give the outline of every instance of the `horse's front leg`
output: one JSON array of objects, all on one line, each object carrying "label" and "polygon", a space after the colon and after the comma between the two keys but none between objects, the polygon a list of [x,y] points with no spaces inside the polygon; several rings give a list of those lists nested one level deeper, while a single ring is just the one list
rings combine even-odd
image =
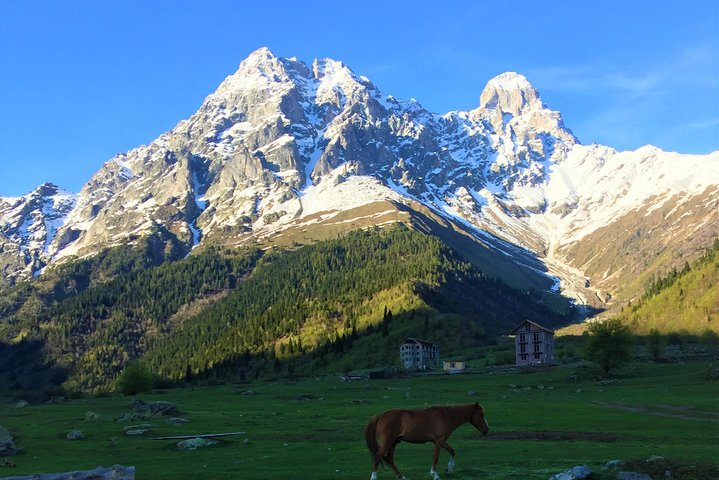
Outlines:
[{"label": "horse's front leg", "polygon": [[439,441],[435,441],[434,446],[433,461],[432,464],[431,469],[429,473],[433,480],[440,480],[440,478],[436,471],[441,446]]},{"label": "horse's front leg", "polygon": [[443,439],[440,443],[440,447],[446,449],[450,456],[450,459],[447,466],[447,472],[451,472],[454,470],[455,464],[454,457],[455,459],[455,450],[448,444],[446,440]]}]

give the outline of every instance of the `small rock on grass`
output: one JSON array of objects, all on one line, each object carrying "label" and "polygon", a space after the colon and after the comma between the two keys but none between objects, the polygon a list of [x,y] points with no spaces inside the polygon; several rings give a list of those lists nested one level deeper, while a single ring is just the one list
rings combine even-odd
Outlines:
[{"label": "small rock on grass", "polygon": [[593,472],[588,466],[584,465],[579,465],[581,466],[576,466],[550,477],[550,480],[578,480],[587,478],[591,476]]},{"label": "small rock on grass", "polygon": [[203,438],[192,438],[177,443],[177,449],[187,451],[191,450],[195,450],[199,448],[210,446],[218,443],[217,441]]},{"label": "small rock on grass", "polygon": [[72,430],[66,434],[66,439],[69,440],[78,440],[84,438],[85,436],[82,431],[78,430]]},{"label": "small rock on grass", "polygon": [[167,418],[166,423],[174,425],[178,425],[191,422],[190,421],[190,420],[184,418],[178,417],[172,417],[168,419]]},{"label": "small rock on grass", "polygon": [[1,426],[0,427],[0,456],[5,456],[14,455],[17,451],[15,447],[14,439],[8,430]]},{"label": "small rock on grass", "polygon": [[100,414],[91,411],[87,411],[85,414],[84,418],[86,422],[91,421],[97,420],[100,418]]}]

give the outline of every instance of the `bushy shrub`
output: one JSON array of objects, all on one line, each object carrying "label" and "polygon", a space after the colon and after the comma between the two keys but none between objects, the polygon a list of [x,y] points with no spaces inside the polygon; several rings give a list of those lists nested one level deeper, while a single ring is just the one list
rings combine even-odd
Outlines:
[{"label": "bushy shrub", "polygon": [[586,359],[599,365],[605,374],[609,374],[610,370],[621,367],[631,361],[633,354],[633,338],[630,328],[617,319],[613,319],[602,322],[594,322],[589,326],[584,350]]},{"label": "bushy shrub", "polygon": [[117,390],[125,395],[135,395],[149,390],[152,386],[153,376],[147,367],[141,362],[137,360],[128,364],[117,379]]}]

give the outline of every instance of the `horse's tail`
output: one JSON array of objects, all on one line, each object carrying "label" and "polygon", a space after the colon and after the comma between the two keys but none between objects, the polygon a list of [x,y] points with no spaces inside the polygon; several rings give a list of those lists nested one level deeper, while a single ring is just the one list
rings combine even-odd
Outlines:
[{"label": "horse's tail", "polygon": [[[379,419],[379,415],[371,417],[364,430],[366,443],[373,460],[377,460],[379,455],[379,451],[380,447],[377,438],[377,424]],[[384,461],[385,459],[378,459],[380,460]]]}]

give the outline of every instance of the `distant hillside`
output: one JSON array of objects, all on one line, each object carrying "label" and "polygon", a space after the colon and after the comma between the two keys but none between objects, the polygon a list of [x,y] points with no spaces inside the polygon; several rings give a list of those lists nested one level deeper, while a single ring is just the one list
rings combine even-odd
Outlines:
[{"label": "distant hillside", "polygon": [[[41,281],[19,285],[6,294],[0,306],[0,341],[13,365],[0,365],[0,378],[11,391],[61,383],[70,389],[101,390],[110,387],[113,379],[130,359],[142,357],[160,377],[173,380],[199,375],[258,377],[373,367],[398,364],[397,344],[408,334],[438,342],[445,356],[489,341],[526,317],[552,326],[569,322],[574,313],[567,303],[546,293],[516,290],[476,269],[438,240],[399,226],[386,230],[356,231],[342,237],[293,250],[245,251],[208,249],[184,259],[149,268],[134,269],[129,267],[101,280],[93,280],[99,264],[76,263],[50,273]],[[117,251],[104,257],[123,258]]]},{"label": "distant hillside", "polygon": [[623,321],[628,322],[636,333],[644,334],[655,328],[663,333],[674,332],[684,332],[692,334],[700,334],[707,330],[719,332],[719,239],[716,239],[711,247],[691,266],[687,263],[682,270],[675,270],[664,276],[650,281],[643,296],[640,300],[624,308],[619,316]]}]

